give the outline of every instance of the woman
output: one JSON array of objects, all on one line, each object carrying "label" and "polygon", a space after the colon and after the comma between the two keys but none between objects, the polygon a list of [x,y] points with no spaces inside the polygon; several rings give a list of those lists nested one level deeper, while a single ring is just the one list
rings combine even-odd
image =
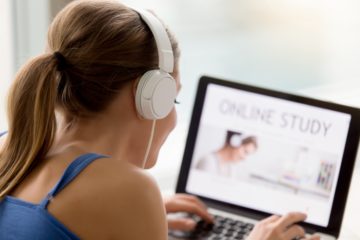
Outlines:
[{"label": "woman", "polygon": [[[160,57],[158,42],[154,40],[154,33],[162,29],[153,29],[140,13],[114,1],[94,1],[84,0],[71,3],[57,15],[50,27],[46,52],[27,63],[18,73],[10,91],[8,107],[9,130],[2,142],[0,165],[0,239],[122,239],[141,240],[146,239],[167,240],[168,223],[170,228],[188,229],[194,227],[194,223],[187,219],[166,223],[166,212],[187,211],[193,212],[208,221],[212,221],[203,204],[196,198],[185,195],[177,195],[163,202],[158,188],[153,180],[142,170],[154,166],[160,148],[177,121],[174,106],[166,102],[177,94],[180,89],[178,66],[179,51],[175,39],[169,34],[173,56],[167,59],[169,51],[164,51],[164,56]],[[289,239],[303,234],[303,230],[294,223],[305,218],[301,213],[283,217],[272,217],[262,222],[255,228],[252,239],[279,239],[284,235]],[[148,78],[148,70],[161,68],[165,60],[165,68],[172,74],[166,77],[166,91],[160,90],[150,81],[156,91],[163,91],[150,101],[147,97],[147,87],[142,78]],[[160,110],[147,103],[160,103]]]},{"label": "woman", "polygon": [[257,139],[253,136],[244,136],[240,133],[232,131],[227,131],[224,144],[221,148],[215,151],[208,154],[200,159],[197,163],[195,167],[200,170],[203,170],[215,175],[227,177],[237,178],[239,174],[238,173],[237,164],[244,161],[248,156],[254,153],[257,149]]}]

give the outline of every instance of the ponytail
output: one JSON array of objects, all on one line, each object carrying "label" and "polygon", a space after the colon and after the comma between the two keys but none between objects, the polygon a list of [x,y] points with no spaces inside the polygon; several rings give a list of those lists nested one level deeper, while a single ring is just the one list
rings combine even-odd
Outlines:
[{"label": "ponytail", "polygon": [[[15,187],[45,158],[54,141],[56,130],[55,107],[63,114],[70,119],[90,117],[101,112],[114,100],[126,83],[133,81],[147,71],[158,67],[158,57],[156,45],[153,35],[148,27],[134,10],[116,1],[105,1],[85,0],[83,1],[73,1],[60,11],[54,19],[49,28],[46,47],[47,51],[55,53],[42,55],[32,60],[23,67],[17,75],[11,89],[8,101],[8,135],[0,153],[0,199],[14,191]],[[168,32],[174,55],[175,65],[177,65],[180,52],[175,38]]]},{"label": "ponytail", "polygon": [[57,62],[53,54],[45,54],[33,59],[22,68],[17,75],[14,82],[11,87],[8,99],[8,115],[9,129],[5,144],[0,154],[0,199],[10,193],[39,162],[43,159],[53,143],[56,129],[55,108],[57,93],[58,80],[59,76],[56,68]]}]

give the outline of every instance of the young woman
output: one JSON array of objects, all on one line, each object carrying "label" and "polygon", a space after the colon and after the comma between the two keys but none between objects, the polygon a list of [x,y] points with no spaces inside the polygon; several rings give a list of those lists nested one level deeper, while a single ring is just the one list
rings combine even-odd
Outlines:
[{"label": "young woman", "polygon": [[256,137],[252,136],[247,136],[243,137],[241,133],[236,132],[232,131],[227,131],[224,144],[218,149],[202,157],[197,163],[195,167],[200,170],[202,170],[212,174],[225,177],[238,178],[238,173],[239,169],[237,167],[238,163],[245,161],[248,156],[254,153],[257,149],[257,141]]},{"label": "young woman", "polygon": [[[115,1],[85,0],[71,3],[57,15],[49,29],[47,46],[45,53],[29,61],[18,73],[10,91],[8,103],[9,131],[2,139],[0,161],[0,239],[117,239],[142,240],[147,239],[166,240],[168,228],[191,229],[195,225],[189,218],[166,222],[166,212],[188,211],[196,214],[208,221],[212,220],[205,207],[198,199],[187,195],[176,195],[164,201],[153,179],[146,174],[143,169],[150,168],[155,164],[160,147],[176,123],[176,114],[173,103],[180,86],[178,67],[179,51],[176,41],[150,13],[138,12]],[[303,229],[293,223],[304,220],[305,216],[298,212],[283,217],[273,216],[259,223],[249,238],[255,240],[289,239],[304,235]]]}]

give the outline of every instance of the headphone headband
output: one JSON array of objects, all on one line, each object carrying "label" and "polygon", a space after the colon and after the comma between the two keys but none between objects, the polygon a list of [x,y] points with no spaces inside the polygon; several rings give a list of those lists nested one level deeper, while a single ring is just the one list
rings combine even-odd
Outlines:
[{"label": "headphone headband", "polygon": [[147,11],[137,9],[133,9],[141,16],[142,19],[147,25],[150,29],[154,37],[157,47],[159,59],[159,69],[169,73],[173,73],[174,63],[174,58],[171,43],[169,39],[168,35],[163,25],[160,20],[151,13]]},{"label": "headphone headband", "polygon": [[174,69],[174,59],[171,42],[164,26],[159,19],[150,12],[142,10],[133,10],[136,11],[144,22],[149,28],[155,40],[158,53],[158,65],[159,69],[150,70],[143,74],[139,80],[136,92],[135,100],[136,108],[139,114],[146,119],[151,119],[153,120],[165,118],[170,113],[173,108],[177,92],[176,87],[176,81],[170,74]]}]

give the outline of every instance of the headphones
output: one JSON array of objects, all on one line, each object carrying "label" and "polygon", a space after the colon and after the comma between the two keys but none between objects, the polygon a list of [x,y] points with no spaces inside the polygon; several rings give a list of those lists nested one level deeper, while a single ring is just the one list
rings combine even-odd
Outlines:
[{"label": "headphones", "polygon": [[175,79],[168,73],[172,73],[174,68],[174,58],[171,43],[163,24],[152,14],[150,12],[136,9],[135,11],[139,14],[141,18],[147,25],[150,29],[154,37],[158,52],[159,60],[159,69],[152,70],[148,71],[141,76],[136,91],[135,102],[137,111],[144,119],[155,120],[164,118],[172,111],[177,93]]},{"label": "headphones", "polygon": [[241,134],[233,134],[230,138],[230,139],[229,143],[231,147],[236,148],[240,146],[241,145],[244,138]]}]

